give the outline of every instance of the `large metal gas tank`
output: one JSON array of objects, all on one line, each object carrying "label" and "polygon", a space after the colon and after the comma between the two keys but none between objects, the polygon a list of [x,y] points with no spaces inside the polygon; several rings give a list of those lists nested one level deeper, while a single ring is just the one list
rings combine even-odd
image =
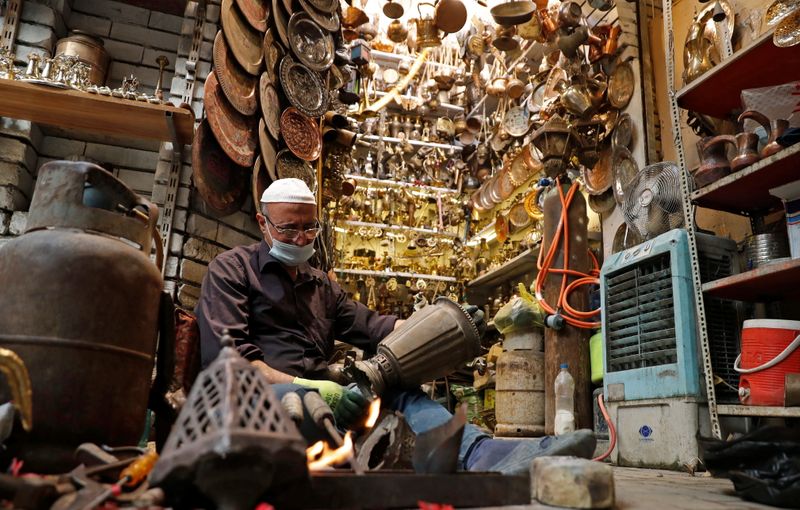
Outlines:
[{"label": "large metal gas tank", "polygon": [[496,363],[496,380],[495,413],[496,420],[495,435],[503,437],[531,437],[544,435],[545,405],[544,370],[544,354],[542,350],[543,337],[541,329],[529,329],[506,334],[503,344],[504,352],[498,356]]},{"label": "large metal gas tank", "polygon": [[149,259],[158,213],[156,206],[140,197],[99,166],[83,162],[56,161],[41,166],[30,209],[26,232],[0,250],[0,346],[16,351],[27,366],[32,381],[33,429],[28,435],[17,431],[9,441],[9,453],[25,460],[26,470],[55,471],[70,465],[74,448],[84,441],[113,445],[135,445],[143,432],[158,331],[158,310],[163,281],[156,265]]}]

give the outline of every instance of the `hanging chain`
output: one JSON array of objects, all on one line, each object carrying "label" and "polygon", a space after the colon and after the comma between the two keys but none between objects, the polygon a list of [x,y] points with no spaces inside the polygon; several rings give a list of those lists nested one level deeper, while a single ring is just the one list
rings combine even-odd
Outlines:
[{"label": "hanging chain", "polygon": [[682,210],[689,241],[689,250],[697,325],[698,342],[701,349],[703,368],[708,404],[711,429],[714,436],[721,439],[721,431],[717,409],[705,310],[700,276],[699,261],[693,209],[690,198],[692,188],[689,174],[687,170],[681,130],[681,117],[677,104],[674,63],[675,55],[672,10],[672,0],[662,0],[664,27],[664,41],[667,70],[667,83],[674,144],[680,169],[682,205]]}]

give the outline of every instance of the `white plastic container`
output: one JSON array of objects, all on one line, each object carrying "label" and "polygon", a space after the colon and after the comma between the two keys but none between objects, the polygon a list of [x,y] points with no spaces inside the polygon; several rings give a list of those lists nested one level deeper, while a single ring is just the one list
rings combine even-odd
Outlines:
[{"label": "white plastic container", "polygon": [[554,427],[556,436],[575,431],[574,400],[574,381],[568,370],[568,365],[565,363],[560,365],[560,371],[555,380],[555,399],[556,409]]}]

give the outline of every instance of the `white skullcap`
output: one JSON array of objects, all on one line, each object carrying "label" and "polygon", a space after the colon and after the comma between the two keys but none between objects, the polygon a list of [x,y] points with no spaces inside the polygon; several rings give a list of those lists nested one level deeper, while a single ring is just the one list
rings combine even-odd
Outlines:
[{"label": "white skullcap", "polygon": [[285,178],[274,181],[270,185],[263,193],[261,197],[261,203],[296,203],[317,205],[315,196],[304,181],[296,178]]}]

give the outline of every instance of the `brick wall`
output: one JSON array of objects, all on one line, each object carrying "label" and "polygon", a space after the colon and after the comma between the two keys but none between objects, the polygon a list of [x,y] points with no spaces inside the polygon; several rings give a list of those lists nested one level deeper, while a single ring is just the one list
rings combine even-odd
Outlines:
[{"label": "brick wall", "polygon": [[[152,94],[158,78],[157,56],[166,55],[170,62],[164,77],[165,96],[177,106],[186,86],[184,76],[195,21],[196,3],[189,2],[184,18],[108,0],[24,0],[16,50],[19,59],[26,59],[29,52],[51,55],[57,40],[73,29],[80,29],[101,36],[112,59],[107,84],[113,88],[119,86],[125,76],[133,74],[139,79],[141,90]],[[132,140],[112,140],[98,135],[81,135],[13,119],[0,118],[0,246],[23,231],[38,168],[47,161],[60,159],[85,160],[103,164],[132,189],[161,206],[164,202],[171,163],[171,144]],[[172,240],[166,260],[166,288],[175,293],[179,304],[187,308],[194,307],[207,264],[219,253],[233,246],[255,242],[260,237],[250,200],[239,213],[218,219],[208,212],[191,185],[191,152],[188,146],[183,155]],[[211,68],[213,40],[219,25],[219,1],[211,0],[207,6],[193,102],[195,118],[202,118],[203,84]]]}]

